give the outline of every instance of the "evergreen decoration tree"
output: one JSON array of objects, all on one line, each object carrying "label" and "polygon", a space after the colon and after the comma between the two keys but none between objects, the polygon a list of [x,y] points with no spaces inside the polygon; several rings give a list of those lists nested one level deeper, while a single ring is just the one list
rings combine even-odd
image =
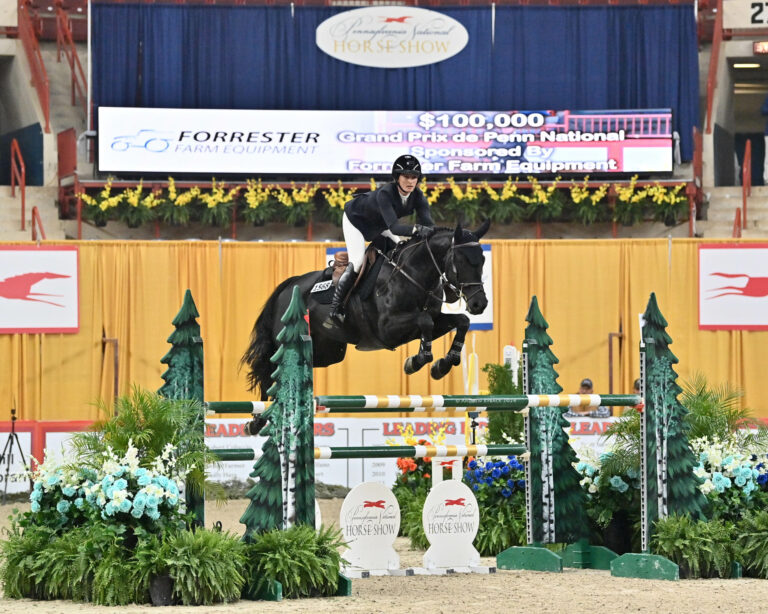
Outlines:
[{"label": "evergreen decoration tree", "polygon": [[[190,420],[197,423],[196,427],[204,432],[205,426],[202,405],[204,401],[204,372],[203,345],[200,328],[197,319],[199,315],[190,290],[186,289],[182,306],[172,322],[175,329],[166,341],[172,345],[160,362],[169,366],[161,377],[165,382],[158,392],[163,397],[174,400],[196,400],[200,402],[201,411],[198,415],[190,416]],[[185,490],[185,499],[188,510],[194,514],[196,526],[204,526],[204,494],[187,483]]]},{"label": "evergreen decoration tree", "polygon": [[247,495],[251,502],[240,520],[246,526],[245,540],[250,540],[254,534],[278,528],[287,529],[296,524],[304,524],[314,527],[315,520],[314,507],[315,498],[314,481],[314,421],[312,363],[312,345],[305,316],[306,310],[296,285],[289,305],[281,320],[285,326],[276,337],[280,345],[270,360],[278,366],[272,375],[274,383],[267,393],[274,401],[264,415],[269,424],[260,432],[267,437],[262,456],[258,459],[250,476],[257,481]]},{"label": "evergreen decoration tree", "polygon": [[162,364],[168,365],[167,370],[161,376],[165,383],[157,392],[166,398],[204,401],[203,345],[201,336],[200,327],[196,320],[199,315],[190,291],[187,288],[182,306],[172,323],[175,329],[166,341],[171,344],[171,348],[161,360]]},{"label": "evergreen decoration tree", "polygon": [[667,322],[659,310],[655,294],[652,292],[644,316],[643,336],[646,354],[646,394],[645,405],[647,470],[647,510],[650,527],[658,519],[673,514],[689,514],[695,518],[704,518],[706,499],[699,489],[700,480],[692,473],[697,461],[689,446],[685,417],[687,411],[677,399],[683,389],[677,383],[677,375],[673,367],[679,361],[669,348],[672,340],[666,331]]},{"label": "evergreen decoration tree", "polygon": [[[587,536],[586,499],[579,483],[581,478],[573,465],[578,459],[569,442],[570,423],[563,416],[566,408],[550,407],[530,408],[529,420],[530,428],[529,452],[531,456],[528,488],[530,489],[532,536],[533,542],[550,543],[571,543]],[[547,332],[548,325],[539,308],[537,299],[534,295],[526,320],[528,324],[525,335],[528,358],[528,394],[559,394],[563,389],[557,382],[558,375],[554,368],[559,361],[550,348],[553,342]]]}]

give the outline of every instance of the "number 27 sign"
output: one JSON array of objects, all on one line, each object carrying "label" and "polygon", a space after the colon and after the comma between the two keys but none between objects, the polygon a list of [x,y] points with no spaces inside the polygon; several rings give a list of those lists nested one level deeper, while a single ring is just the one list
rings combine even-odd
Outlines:
[{"label": "number 27 sign", "polygon": [[764,1],[748,0],[723,0],[723,27],[726,29],[740,29],[765,28],[768,24],[768,2]]}]

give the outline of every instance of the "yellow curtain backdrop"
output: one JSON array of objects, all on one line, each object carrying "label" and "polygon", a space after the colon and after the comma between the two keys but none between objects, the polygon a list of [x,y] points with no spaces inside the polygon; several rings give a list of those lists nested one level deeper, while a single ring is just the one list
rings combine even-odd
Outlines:
[{"label": "yellow curtain backdrop", "polygon": [[[242,400],[256,398],[247,391],[245,371],[238,366],[254,323],[271,290],[287,277],[325,266],[326,243],[224,242],[80,242],[80,330],[78,334],[0,335],[0,403],[6,408],[17,407],[21,419],[42,420],[94,419],[97,415],[96,402],[113,400],[115,346],[119,355],[119,394],[126,394],[134,384],[154,391],[160,387],[165,366],[159,362],[171,346],[166,342],[188,287],[198,307],[205,353],[205,392],[207,400]],[[643,312],[653,291],[668,322],[681,381],[700,371],[713,384],[728,382],[745,391],[744,404],[760,416],[768,417],[768,406],[761,389],[768,344],[768,332],[698,331],[698,240],[625,240],[493,241],[494,329],[468,334],[469,350],[474,339],[480,365],[500,361],[503,345],[521,346],[531,297],[536,295],[552,336],[560,384],[566,392],[576,391],[581,378],[592,377],[597,392],[609,392],[608,339],[614,332],[613,392],[627,393],[638,374],[639,314]],[[460,367],[440,382],[430,380],[428,368],[409,378],[401,371],[405,358],[417,350],[416,341],[395,351],[359,352],[350,347],[342,364],[314,371],[317,394],[455,394],[463,391]],[[434,344],[435,357],[443,355],[450,346],[450,336]],[[480,389],[486,386],[486,377],[481,373]]]}]

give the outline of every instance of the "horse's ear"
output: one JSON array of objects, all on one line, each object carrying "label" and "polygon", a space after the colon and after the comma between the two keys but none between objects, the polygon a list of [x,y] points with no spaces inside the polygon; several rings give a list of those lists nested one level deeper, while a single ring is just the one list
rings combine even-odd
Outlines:
[{"label": "horse's ear", "polygon": [[462,228],[461,222],[459,221],[456,226],[454,233],[454,243],[458,244],[462,241],[464,232]]},{"label": "horse's ear", "polygon": [[477,237],[478,240],[484,236],[488,230],[490,226],[490,220],[486,219],[481,225],[474,233]]}]

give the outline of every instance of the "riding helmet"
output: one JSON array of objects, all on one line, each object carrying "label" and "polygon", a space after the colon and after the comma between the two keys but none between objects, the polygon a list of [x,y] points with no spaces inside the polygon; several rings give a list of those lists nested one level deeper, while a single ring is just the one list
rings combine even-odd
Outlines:
[{"label": "riding helmet", "polygon": [[392,173],[394,179],[396,182],[398,178],[402,173],[416,174],[421,178],[421,166],[417,158],[411,155],[406,154],[398,157],[393,164]]}]

